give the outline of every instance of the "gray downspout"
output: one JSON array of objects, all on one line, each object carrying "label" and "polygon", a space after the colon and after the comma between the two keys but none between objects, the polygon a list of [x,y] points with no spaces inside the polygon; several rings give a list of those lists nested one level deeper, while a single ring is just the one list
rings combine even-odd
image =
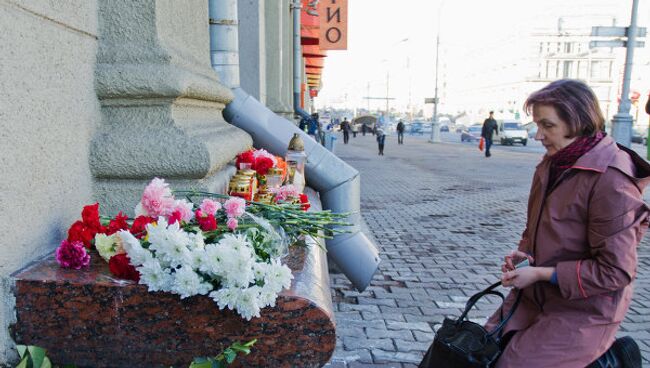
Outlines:
[{"label": "gray downspout", "polygon": [[[288,143],[294,133],[300,134],[305,144],[305,152],[307,159],[305,168],[307,184],[319,192],[323,207],[337,213],[351,213],[348,221],[354,225],[346,229],[351,232],[338,235],[327,241],[326,246],[330,257],[358,290],[363,291],[369,284],[380,263],[377,246],[360,231],[361,216],[360,211],[360,179],[358,171],[351,167],[311,138],[291,121],[277,115],[236,85],[230,85],[236,98],[226,106],[223,115],[227,121],[252,135],[255,147],[262,147],[279,156],[286,156]],[[211,55],[212,61],[232,61],[227,57],[222,57],[219,53],[237,55],[237,37],[222,37],[218,32],[230,32],[237,23],[237,11],[236,0],[209,0],[210,18],[211,51],[217,55]],[[238,81],[235,77],[227,74],[239,70],[231,64],[212,64],[222,81]],[[231,43],[220,45],[216,43],[220,41]]]},{"label": "gray downspout", "polygon": [[300,93],[301,95],[302,67],[301,33],[300,22],[301,24],[301,10],[302,6],[300,1],[296,1],[291,4],[293,23],[293,104],[295,113],[304,118],[308,118],[310,116],[308,112],[301,108]]}]

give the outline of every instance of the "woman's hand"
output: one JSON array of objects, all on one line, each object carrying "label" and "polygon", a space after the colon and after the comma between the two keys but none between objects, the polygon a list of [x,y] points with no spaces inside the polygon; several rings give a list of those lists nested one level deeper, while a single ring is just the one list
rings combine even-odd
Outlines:
[{"label": "woman's hand", "polygon": [[518,289],[522,289],[539,281],[549,281],[555,269],[554,267],[539,267],[527,266],[529,267],[524,267],[510,271],[504,272],[501,277],[502,285],[506,287],[514,287]]},{"label": "woman's hand", "polygon": [[526,259],[528,259],[531,265],[534,263],[534,258],[531,256],[521,251],[517,250],[513,250],[510,254],[505,256],[504,263],[501,268],[502,272],[504,273],[515,270],[515,266]]}]

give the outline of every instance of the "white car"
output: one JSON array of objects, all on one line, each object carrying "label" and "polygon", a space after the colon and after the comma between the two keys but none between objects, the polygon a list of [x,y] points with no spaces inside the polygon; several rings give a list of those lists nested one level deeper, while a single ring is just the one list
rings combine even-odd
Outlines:
[{"label": "white car", "polygon": [[514,143],[520,143],[526,147],[528,138],[528,133],[526,129],[518,122],[514,121],[505,121],[500,124],[499,131],[499,137],[501,145],[514,145]]}]

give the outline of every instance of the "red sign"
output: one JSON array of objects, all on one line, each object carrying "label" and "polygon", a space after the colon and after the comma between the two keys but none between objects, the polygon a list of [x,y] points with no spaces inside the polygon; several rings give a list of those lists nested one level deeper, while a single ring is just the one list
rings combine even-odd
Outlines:
[{"label": "red sign", "polygon": [[322,50],[347,50],[347,34],[348,12],[348,0],[320,0],[318,6],[318,10],[320,22],[319,39],[319,48]]}]

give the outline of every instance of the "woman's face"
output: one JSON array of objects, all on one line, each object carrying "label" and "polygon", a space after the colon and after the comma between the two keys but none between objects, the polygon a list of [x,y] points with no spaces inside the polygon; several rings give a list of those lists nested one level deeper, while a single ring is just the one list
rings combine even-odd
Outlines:
[{"label": "woman's face", "polygon": [[569,129],[567,123],[561,119],[559,117],[555,108],[550,105],[533,105],[533,119],[536,124],[538,129],[536,134],[535,139],[541,142],[546,149],[549,156],[553,155],[563,148],[572,143],[577,137],[567,138],[569,134]]}]

